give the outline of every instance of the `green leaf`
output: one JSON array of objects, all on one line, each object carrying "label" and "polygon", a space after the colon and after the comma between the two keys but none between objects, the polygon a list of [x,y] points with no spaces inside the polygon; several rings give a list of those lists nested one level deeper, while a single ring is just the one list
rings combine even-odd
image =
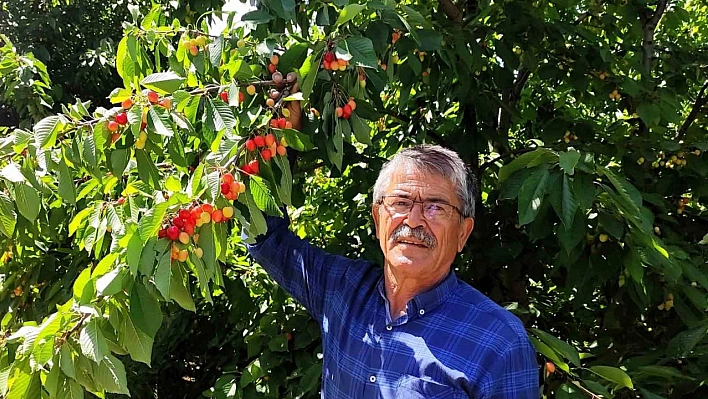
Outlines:
[{"label": "green leaf", "polygon": [[285,139],[288,146],[298,151],[308,151],[314,148],[314,146],[309,137],[305,134],[293,129],[284,129],[281,131]]},{"label": "green leaf", "polygon": [[373,43],[370,39],[360,36],[351,36],[344,41],[340,43],[340,46],[350,54],[352,55],[352,59],[350,61],[354,66],[358,66],[372,68],[376,69],[378,66],[378,58],[377,58],[374,50]]},{"label": "green leaf", "polygon": [[341,25],[347,22],[363,11],[366,7],[365,5],[355,4],[349,4],[343,8],[340,12],[339,16],[335,24],[337,26]]},{"label": "green leaf", "polygon": [[143,182],[151,186],[152,189],[156,190],[160,188],[162,181],[159,171],[146,150],[136,150],[135,154],[137,162],[138,175]]},{"label": "green leaf", "polygon": [[499,182],[503,182],[505,180],[515,172],[523,168],[537,166],[546,163],[550,163],[556,161],[559,157],[552,151],[545,148],[538,148],[530,152],[525,153],[521,155],[508,164],[503,166],[499,172]]},{"label": "green leaf", "polygon": [[546,192],[546,188],[549,176],[549,171],[547,166],[541,166],[524,182],[519,192],[518,208],[519,216],[519,224],[524,225],[533,222],[538,214],[544,197]]},{"label": "green leaf", "polygon": [[642,103],[637,106],[637,113],[642,120],[649,126],[655,126],[659,124],[660,120],[660,111],[655,105],[648,103]]},{"label": "green leaf", "polygon": [[33,130],[35,137],[35,143],[38,148],[45,149],[53,147],[56,141],[57,133],[62,130],[64,125],[67,121],[66,118],[60,115],[55,115],[46,117],[40,121],[34,126]]},{"label": "green leaf", "polygon": [[537,351],[553,362],[556,366],[567,372],[570,371],[569,367],[558,355],[555,351],[554,351],[547,345],[534,336],[529,336],[529,338],[532,343]]},{"label": "green leaf", "polygon": [[16,163],[11,161],[7,165],[0,170],[0,176],[14,183],[18,183],[25,182],[26,179],[18,167]]},{"label": "green leaf", "polygon": [[370,125],[362,118],[357,115],[354,112],[351,116],[349,121],[352,127],[354,135],[359,142],[364,144],[371,145],[371,133],[372,129]]},{"label": "green leaf", "polygon": [[134,285],[130,295],[130,317],[138,328],[146,334],[153,340],[155,336],[162,323],[163,316],[158,302],[153,295],[149,293],[143,285],[138,283]]},{"label": "green leaf", "polygon": [[39,194],[34,188],[24,183],[15,183],[15,199],[19,213],[32,223],[34,222],[39,214],[41,208],[41,204]]},{"label": "green leaf", "polygon": [[605,366],[594,366],[589,368],[590,371],[607,380],[615,383],[617,389],[626,387],[632,389],[633,389],[633,384],[631,379],[626,372],[620,369],[615,367]]},{"label": "green leaf", "polygon": [[273,195],[265,180],[259,176],[251,175],[249,182],[249,187],[256,205],[259,209],[271,215],[278,216],[282,215],[273,196]]},{"label": "green leaf", "polygon": [[681,357],[686,357],[695,347],[698,343],[702,341],[708,333],[708,327],[707,323],[703,323],[703,325],[689,330],[683,331],[672,338],[668,343],[666,351],[667,356],[672,358]]},{"label": "green leaf", "polygon": [[58,163],[58,180],[59,178],[58,187],[58,195],[66,202],[72,205],[76,204],[76,200],[75,185],[72,176],[64,159],[62,158]]},{"label": "green leaf", "polygon": [[150,107],[148,113],[147,117],[147,121],[148,127],[154,130],[158,134],[163,136],[172,137],[174,134],[174,130],[171,122],[168,115],[165,111],[158,111],[158,107]]},{"label": "green leaf", "polygon": [[304,78],[300,87],[303,94],[303,98],[307,100],[312,91],[319,70],[319,66],[322,60],[324,44],[323,43],[319,43],[312,52],[305,60],[299,71],[299,74],[302,80]]},{"label": "green leaf", "polygon": [[282,202],[287,205],[292,205],[291,198],[293,179],[289,163],[287,157],[281,157],[279,156],[274,158],[276,163],[281,170],[281,174],[280,185],[277,187],[279,196]]},{"label": "green leaf", "polygon": [[154,208],[148,211],[141,219],[139,225],[139,230],[140,238],[143,243],[148,241],[151,237],[156,237],[161,227],[168,205],[165,201],[154,206]]},{"label": "green leaf", "polygon": [[571,176],[574,174],[574,170],[581,156],[580,152],[573,150],[562,152],[559,153],[559,163],[561,168],[566,174]]},{"label": "green leaf", "polygon": [[556,352],[561,355],[566,359],[568,359],[571,363],[577,367],[581,367],[580,356],[577,350],[567,343],[550,334],[538,329],[530,329],[531,332],[539,338]]},{"label": "green leaf", "polygon": [[248,22],[252,22],[256,24],[261,24],[266,23],[276,18],[265,10],[255,10],[246,13],[241,17],[241,21]]},{"label": "green leaf", "polygon": [[307,54],[308,46],[306,43],[296,43],[290,46],[289,46],[287,50],[280,56],[279,60],[278,69],[285,74],[293,70],[297,70],[300,65],[304,61]]},{"label": "green leaf", "polygon": [[169,301],[171,297],[170,294],[171,272],[171,255],[170,251],[166,251],[161,257],[155,270],[154,281],[155,285],[165,300]]},{"label": "green leaf", "polygon": [[561,201],[562,206],[561,219],[566,230],[569,230],[573,225],[574,218],[579,205],[575,198],[574,189],[572,182],[567,174],[564,174],[563,176]]},{"label": "green leaf", "polygon": [[99,364],[98,368],[94,369],[94,379],[98,387],[108,392],[129,395],[129,392],[127,386],[127,381],[125,369],[123,363],[109,353],[102,360]]},{"label": "green leaf", "polygon": [[151,354],[153,343],[153,339],[140,329],[136,327],[132,317],[123,317],[120,331],[121,341],[125,346],[133,360],[142,362],[149,366],[151,363]]},{"label": "green leaf", "polygon": [[123,280],[125,273],[122,268],[118,267],[113,270],[105,274],[96,280],[96,290],[98,295],[107,296],[115,295],[121,291],[122,287]]},{"label": "green leaf", "polygon": [[197,311],[191,295],[191,291],[189,288],[189,279],[185,279],[180,266],[176,262],[171,265],[172,270],[170,282],[170,289],[171,299],[175,300],[182,308],[193,312]]},{"label": "green leaf", "polygon": [[236,125],[236,120],[232,110],[227,104],[220,101],[214,101],[207,97],[205,117],[207,126],[212,130],[219,131],[227,128],[231,129]]},{"label": "green leaf", "polygon": [[105,337],[104,336],[97,323],[97,319],[91,319],[83,328],[80,333],[79,341],[80,343],[82,353],[90,359],[96,362],[100,363],[105,355],[109,353]]},{"label": "green leaf", "polygon": [[146,76],[141,82],[142,86],[155,91],[161,94],[169,94],[174,92],[179,89],[181,85],[186,79],[171,71],[156,73]]},{"label": "green leaf", "polygon": [[[14,206],[11,200],[6,193],[0,191],[0,230],[6,237],[11,238],[13,235],[15,228],[17,216]],[[71,236],[71,230],[70,233]]]}]

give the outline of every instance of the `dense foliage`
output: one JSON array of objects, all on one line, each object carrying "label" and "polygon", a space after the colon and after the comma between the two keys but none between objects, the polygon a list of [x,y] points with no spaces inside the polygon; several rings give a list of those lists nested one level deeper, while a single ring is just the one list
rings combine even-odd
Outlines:
[{"label": "dense foliage", "polygon": [[[104,396],[108,393],[139,396],[283,397],[317,397],[321,357],[316,324],[246,256],[242,243],[265,231],[263,213],[279,214],[282,205],[290,205],[295,232],[336,253],[382,261],[369,218],[372,186],[382,162],[401,148],[424,141],[456,149],[477,175],[481,186],[475,231],[455,267],[458,275],[521,317],[538,349],[544,395],[560,398],[610,397],[676,398],[705,396],[708,377],[708,266],[705,258],[707,176],[708,7],[697,1],[635,0],[606,4],[596,1],[371,2],[268,0],[217,34],[207,35],[207,19],[165,6],[135,7],[115,48],[115,69],[121,85],[110,93],[111,109],[78,100],[51,111],[51,76],[41,61],[5,40],[0,67],[3,101],[23,119],[0,143],[0,231],[5,252],[0,267],[0,396],[11,398]],[[290,127],[299,100],[305,111],[301,130]]]}]

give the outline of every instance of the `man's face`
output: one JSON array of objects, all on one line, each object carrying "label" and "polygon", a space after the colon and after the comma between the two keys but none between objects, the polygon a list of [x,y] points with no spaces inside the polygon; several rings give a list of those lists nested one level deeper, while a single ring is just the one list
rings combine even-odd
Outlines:
[{"label": "man's face", "polygon": [[[373,216],[376,227],[376,231],[386,262],[398,276],[408,276],[427,281],[434,282],[446,275],[457,253],[461,251],[474,225],[474,219],[462,217],[453,209],[448,218],[433,220],[426,219],[421,203],[415,203],[408,214],[393,213],[383,204],[373,206]],[[454,206],[460,209],[462,205],[457,197],[455,188],[452,183],[435,174],[425,173],[405,164],[394,171],[387,186],[383,191],[384,196],[395,196],[420,201],[440,201]]]}]

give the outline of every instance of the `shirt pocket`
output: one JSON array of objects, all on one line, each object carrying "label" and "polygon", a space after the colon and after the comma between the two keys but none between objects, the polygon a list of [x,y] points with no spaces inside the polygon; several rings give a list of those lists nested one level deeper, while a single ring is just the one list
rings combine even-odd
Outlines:
[{"label": "shirt pocket", "polygon": [[396,389],[395,399],[468,399],[468,396],[462,391],[446,385],[427,379],[417,378],[419,377],[406,376],[401,380]]}]

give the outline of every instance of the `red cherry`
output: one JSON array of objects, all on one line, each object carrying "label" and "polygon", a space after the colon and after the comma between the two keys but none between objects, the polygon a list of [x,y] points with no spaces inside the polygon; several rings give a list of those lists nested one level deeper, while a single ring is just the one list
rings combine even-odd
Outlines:
[{"label": "red cherry", "polygon": [[269,133],[265,137],[265,146],[267,147],[271,147],[275,142],[275,137],[274,135]]},{"label": "red cherry", "polygon": [[230,184],[223,182],[225,183],[221,183],[221,193],[224,195],[228,194],[231,190],[230,189]]},{"label": "red cherry", "polygon": [[272,157],[272,152],[269,150],[271,149],[265,149],[261,151],[261,155],[265,162],[269,161]]},{"label": "red cherry", "polygon": [[244,173],[251,175],[249,174],[253,174],[253,172],[249,164],[246,164],[241,167]]},{"label": "red cherry", "polygon": [[125,197],[120,197],[117,201],[117,205],[122,205],[125,201]]},{"label": "red cherry", "polygon": [[115,119],[118,124],[122,125],[126,125],[128,122],[128,118],[126,113],[122,112],[118,114],[117,114]]},{"label": "red cherry", "polygon": [[178,216],[179,217],[175,217],[172,222],[174,226],[175,226],[181,229],[182,228],[184,227],[185,223],[184,219]]},{"label": "red cherry", "polygon": [[178,213],[179,217],[185,220],[186,221],[190,219],[191,215],[191,213],[186,209],[181,209]]},{"label": "red cherry", "polygon": [[279,118],[277,121],[278,128],[280,129],[284,129],[286,125],[286,121],[287,122],[285,118]]},{"label": "red cherry", "polygon": [[269,121],[269,124],[271,128],[278,128],[278,120],[274,118]]},{"label": "red cherry", "polygon": [[246,147],[248,151],[255,151],[257,147],[257,146],[254,140],[252,139],[248,139],[245,144]]},{"label": "red cherry", "polygon": [[172,226],[167,229],[167,236],[170,240],[175,241],[178,239],[180,231],[179,231],[178,227],[174,226]]},{"label": "red cherry", "polygon": [[249,166],[253,174],[258,174],[259,172],[259,165],[258,160],[255,160],[255,159],[250,162],[249,162],[248,166]]},{"label": "red cherry", "polygon": [[190,236],[194,234],[195,230],[195,225],[193,224],[186,224],[184,230]]},{"label": "red cherry", "polygon": [[220,94],[221,100],[228,103],[229,97],[228,98],[228,93],[226,91],[222,91]]},{"label": "red cherry", "polygon": [[244,93],[239,91],[238,95],[238,99],[239,103],[240,103],[244,102],[245,98],[245,97]]},{"label": "red cherry", "polygon": [[352,110],[351,106],[348,104],[347,104],[342,107],[343,114],[342,116],[346,119],[347,119],[351,116]]},{"label": "red cherry", "polygon": [[333,53],[331,52],[326,52],[324,56],[324,61],[331,63],[335,58]]},{"label": "red cherry", "polygon": [[160,229],[158,232],[158,239],[165,238],[167,235],[167,230],[165,229]]},{"label": "red cherry", "polygon": [[277,70],[277,66],[271,63],[271,64],[268,65],[268,71],[272,74],[276,72]]},{"label": "red cherry", "polygon": [[263,136],[257,136],[253,139],[257,147],[261,147],[265,146],[265,140]]}]

